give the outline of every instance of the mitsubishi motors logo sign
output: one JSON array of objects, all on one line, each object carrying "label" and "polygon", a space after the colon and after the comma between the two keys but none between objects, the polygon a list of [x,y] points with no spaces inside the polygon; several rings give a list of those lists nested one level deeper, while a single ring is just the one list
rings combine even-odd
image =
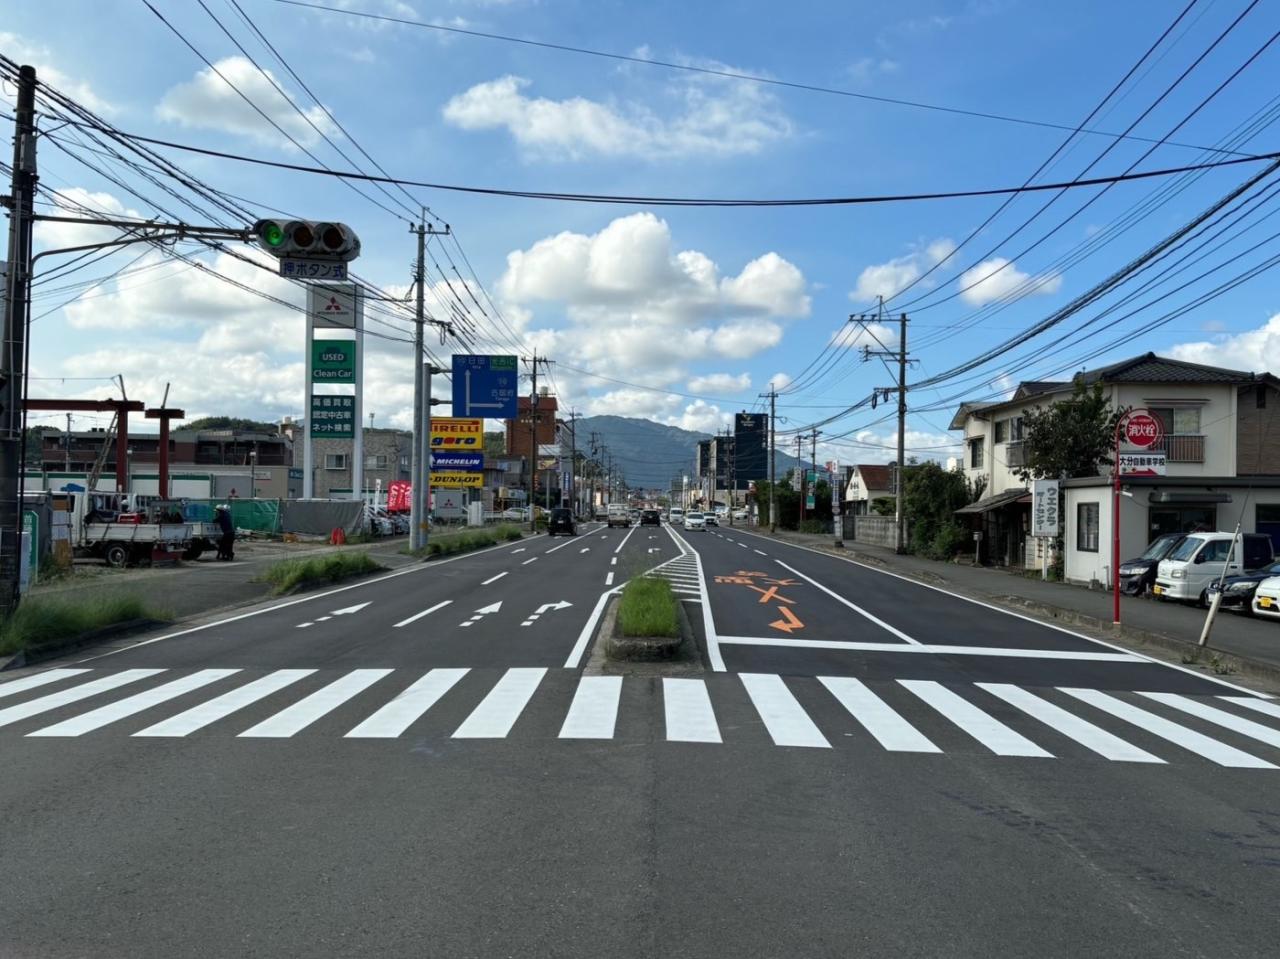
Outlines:
[{"label": "mitsubishi motors logo sign", "polygon": [[351,330],[355,328],[358,290],[354,284],[308,284],[308,311],[313,328],[334,328]]},{"label": "mitsubishi motors logo sign", "polygon": [[346,309],[338,300],[336,296],[330,296],[327,303],[324,308],[324,312],[329,313],[347,313]]}]

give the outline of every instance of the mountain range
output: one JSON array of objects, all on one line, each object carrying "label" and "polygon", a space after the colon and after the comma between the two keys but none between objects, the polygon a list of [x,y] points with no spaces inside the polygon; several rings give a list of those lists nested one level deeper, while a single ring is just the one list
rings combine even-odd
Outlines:
[{"label": "mountain range", "polygon": [[[711,438],[711,434],[686,430],[645,419],[607,415],[580,418],[576,422],[577,446],[579,451],[598,458],[606,452],[612,454],[615,467],[620,467],[630,488],[668,489],[685,475],[692,476],[696,473],[697,442]],[[775,468],[779,478],[797,464],[796,457],[785,454],[779,447]]]}]

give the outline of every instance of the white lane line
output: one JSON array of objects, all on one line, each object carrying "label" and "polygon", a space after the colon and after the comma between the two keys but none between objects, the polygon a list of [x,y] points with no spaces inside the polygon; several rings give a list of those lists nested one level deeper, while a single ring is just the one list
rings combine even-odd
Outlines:
[{"label": "white lane line", "polygon": [[920,645],[919,641],[896,628],[812,578],[779,560],[774,561],[793,574],[800,577],[839,602],[898,638],[909,644]]},{"label": "white lane line", "polygon": [[697,573],[708,661],[714,672],[725,672],[725,666],[720,648],[720,638],[716,630],[707,591],[705,574],[700,553],[681,537],[677,536],[672,530],[668,529],[669,534],[681,552],[681,559],[692,562]]},{"label": "white lane line", "polygon": [[663,677],[663,691],[666,737],[668,741],[717,743],[723,742],[704,681],[697,679],[682,679]]},{"label": "white lane line", "polygon": [[1136,726],[1220,765],[1235,768],[1276,768],[1272,764],[1185,727],[1096,690],[1079,688],[1059,687],[1062,692]]},{"label": "white lane line", "polygon": [[616,566],[617,562],[617,557],[615,556],[610,559],[610,565],[612,566]]},{"label": "white lane line", "polygon": [[404,620],[393,625],[393,628],[399,628],[410,624],[452,603],[452,600],[446,600],[436,604],[431,607],[413,615]]},{"label": "white lane line", "polygon": [[536,556],[522,562],[522,565],[528,565],[536,561],[537,561],[538,557]]},{"label": "white lane line", "polygon": [[987,714],[938,682],[917,680],[897,680],[900,684],[936,710],[943,716],[997,755],[1052,758],[1052,754],[1044,750],[1012,729]]},{"label": "white lane line", "polygon": [[316,622],[323,622],[328,620],[332,618],[332,616],[325,615],[327,616],[322,616],[317,618]]},{"label": "white lane line", "polygon": [[1040,697],[1015,685],[978,682],[977,686],[989,692],[1109,760],[1161,764],[1165,761]]},{"label": "white lane line", "polygon": [[481,585],[484,586],[490,585],[495,582],[508,575],[508,571],[503,571],[482,582]]},{"label": "white lane line", "polygon": [[439,668],[431,670],[391,701],[382,707],[346,734],[344,738],[396,738],[429,709],[468,672],[468,668]]},{"label": "white lane line", "polygon": [[753,551],[759,555],[763,556],[767,556],[768,554],[758,549],[754,549]]},{"label": "white lane line", "polygon": [[719,636],[717,640],[719,644],[844,650],[866,652],[882,652],[912,654],[981,656],[1123,663],[1146,662],[1144,657],[1133,653],[1029,649],[1001,647],[955,646],[940,644],[922,644],[910,645],[888,642],[884,643],[771,637]]},{"label": "white lane line", "polygon": [[580,550],[580,554],[586,553],[590,551],[590,547],[585,547]]},{"label": "white lane line", "polygon": [[107,676],[0,710],[0,727],[5,725],[88,698],[138,680],[156,675],[166,670],[157,668],[128,670]]},{"label": "white lane line", "polygon": [[774,674],[741,673],[739,677],[775,744],[781,746],[830,748],[830,744],[792,694],[781,677]]},{"label": "white lane line", "polygon": [[560,739],[613,739],[623,678],[619,676],[582,676],[559,735]]},{"label": "white lane line", "polygon": [[125,718],[239,672],[239,669],[205,669],[146,691],[98,708],[89,712],[28,734],[32,737],[69,737],[78,736]]},{"label": "white lane line", "polygon": [[1197,701],[1179,695],[1155,692],[1141,692],[1140,695],[1199,718],[1275,747],[1280,747],[1280,731],[1264,725],[1209,706]]},{"label": "white lane line", "polygon": [[302,629],[300,628],[307,628],[315,624],[313,623],[314,622],[306,622],[298,624],[296,628]]},{"label": "white lane line", "polygon": [[524,552],[526,551],[526,547],[521,547],[511,551],[511,555],[513,555]]},{"label": "white lane line", "polygon": [[572,669],[577,667],[594,633],[609,599],[615,594],[617,590],[611,590],[600,596],[591,614],[580,633],[564,664],[564,668]]},{"label": "white lane line", "polygon": [[615,575],[613,571],[609,571],[606,577],[605,586],[612,586],[614,581],[614,577]]},{"label": "white lane line", "polygon": [[[761,533],[750,534],[779,545],[811,553],[855,566],[868,571],[892,577],[922,588],[944,594],[958,600],[1031,623],[1037,626],[1062,633],[1091,644],[1122,652],[1128,652],[1122,646],[1085,635],[1062,626],[957,592],[927,583],[909,576],[846,557],[837,556],[814,548],[777,539]],[[1145,662],[1176,670],[1256,698],[1275,699],[1273,694],[1256,692],[1223,679],[1205,674],[1189,667],[1164,661],[1147,654],[1133,654]]]},{"label": "white lane line", "polygon": [[739,547],[745,549],[746,549],[750,548],[744,543],[738,543],[737,545],[741,546]]},{"label": "white lane line", "polygon": [[844,707],[886,750],[925,753],[941,753],[940,748],[912,726],[860,681],[851,677],[817,677],[820,681]]},{"label": "white lane line", "polygon": [[0,698],[19,693],[88,672],[88,669],[55,669],[44,672],[33,674],[16,680],[0,684]]},{"label": "white lane line", "polygon": [[136,737],[183,737],[270,695],[315,672],[314,668],[298,669],[281,669],[174,716],[133,734]]},{"label": "white lane line", "polygon": [[1218,696],[1222,700],[1257,711],[1276,718],[1280,718],[1280,705],[1258,699],[1253,696]]},{"label": "white lane line", "polygon": [[356,669],[334,681],[287,708],[264,720],[248,730],[239,734],[240,738],[289,738],[392,672],[389,668],[375,669]]},{"label": "white lane line", "polygon": [[546,668],[525,668],[510,668],[475,709],[453,734],[453,738],[503,738],[507,736],[540,683],[546,672]]},{"label": "white lane line", "polygon": [[614,550],[615,555],[621,552],[621,551],[637,527],[632,527],[628,529],[627,534]]}]

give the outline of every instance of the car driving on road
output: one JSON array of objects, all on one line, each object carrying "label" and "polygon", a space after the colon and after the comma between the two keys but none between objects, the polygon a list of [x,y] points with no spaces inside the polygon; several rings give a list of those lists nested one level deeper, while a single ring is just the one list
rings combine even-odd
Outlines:
[{"label": "car driving on road", "polygon": [[660,514],[658,510],[654,509],[646,509],[641,512],[640,517],[639,525],[644,526],[661,526]]},{"label": "car driving on road", "polygon": [[690,512],[684,516],[683,526],[687,530],[700,530],[705,531],[706,527],[704,518],[704,514],[697,512]]},{"label": "car driving on road", "polygon": [[553,537],[558,533],[569,535],[576,535],[576,527],[572,511],[568,508],[560,507],[549,510],[547,529],[548,535]]},{"label": "car driving on road", "polygon": [[704,512],[702,515],[705,526],[719,525],[719,520],[717,514],[714,512]]}]

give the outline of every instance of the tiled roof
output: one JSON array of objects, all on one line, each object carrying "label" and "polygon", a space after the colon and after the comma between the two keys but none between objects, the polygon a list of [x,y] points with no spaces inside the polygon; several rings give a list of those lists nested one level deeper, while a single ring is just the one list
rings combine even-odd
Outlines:
[{"label": "tiled roof", "polygon": [[1160,357],[1153,353],[1147,353],[1109,366],[1077,374],[1076,379],[1088,385],[1095,382],[1146,383],[1237,384],[1254,382],[1254,374]]},{"label": "tiled roof", "polygon": [[888,489],[890,485],[890,470],[888,466],[878,465],[859,465],[857,468],[860,472],[867,489]]}]

